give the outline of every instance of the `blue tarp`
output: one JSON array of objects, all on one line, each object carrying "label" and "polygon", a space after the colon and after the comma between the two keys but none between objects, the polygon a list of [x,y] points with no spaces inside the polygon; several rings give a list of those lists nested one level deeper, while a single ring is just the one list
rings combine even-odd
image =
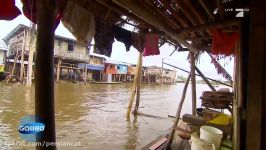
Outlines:
[{"label": "blue tarp", "polygon": [[[99,65],[87,64],[87,69],[100,71],[104,70],[104,66],[103,65]],[[82,63],[81,63],[79,64],[78,65],[79,68],[84,68],[86,64]]]},{"label": "blue tarp", "polygon": [[118,65],[117,72],[119,74],[127,74],[127,66],[125,65],[118,64],[117,67]]}]

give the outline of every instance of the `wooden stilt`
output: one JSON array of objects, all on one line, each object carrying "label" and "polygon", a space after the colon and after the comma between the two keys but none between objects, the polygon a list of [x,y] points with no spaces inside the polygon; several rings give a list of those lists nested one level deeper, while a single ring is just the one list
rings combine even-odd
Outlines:
[{"label": "wooden stilt", "polygon": [[60,71],[61,67],[62,59],[59,58],[58,61],[57,65],[57,69],[56,72],[57,70],[57,75],[56,82],[59,83],[60,77]]},{"label": "wooden stilt", "polygon": [[85,72],[85,77],[84,82],[87,83],[87,80],[88,76],[87,78],[88,74],[87,65],[86,63]]},{"label": "wooden stilt", "polygon": [[184,86],[184,87],[181,99],[179,103],[176,115],[176,118],[170,133],[168,138],[167,141],[166,146],[165,144],[165,149],[168,150],[172,147],[171,146],[173,139],[175,131],[175,127],[177,127],[181,113],[182,107],[185,100],[187,88],[191,77],[192,77],[190,73],[189,75]]},{"label": "wooden stilt", "polygon": [[15,69],[18,58],[19,54],[18,53],[18,49],[17,47],[16,54],[14,60],[13,68],[12,69],[11,76],[15,75],[14,74]]},{"label": "wooden stilt", "polygon": [[[44,129],[42,136],[36,141],[43,143],[55,143],[56,141],[55,121],[54,98],[54,70],[53,66],[54,66],[53,56],[54,52],[53,53],[54,45],[54,31],[55,31],[54,27],[56,15],[56,1],[52,0],[47,0],[43,1],[37,1],[37,17],[38,21],[36,49],[35,74],[35,113],[38,117],[36,118],[38,122],[42,122],[45,126],[45,131]],[[38,145],[36,147],[37,150],[56,150],[56,144],[47,146],[49,147]]]},{"label": "wooden stilt", "polygon": [[133,83],[132,90],[130,98],[128,107],[127,112],[127,118],[130,118],[130,114],[132,107],[134,99],[136,94],[136,90],[137,90],[136,86],[138,82],[139,74],[140,69],[138,68],[142,68],[139,66],[141,65],[142,53],[140,53],[138,59],[137,67],[137,71],[135,73],[134,79]]},{"label": "wooden stilt", "polygon": [[205,82],[211,89],[212,91],[216,91],[216,90],[208,80],[199,69],[195,66],[195,69]]},{"label": "wooden stilt", "polygon": [[27,86],[31,86],[32,82],[32,76],[33,70],[32,66],[33,62],[33,57],[35,50],[36,43],[33,43],[34,40],[35,42],[35,36],[36,24],[32,24],[32,27],[30,31],[30,35],[29,38],[30,36],[29,52],[28,62],[27,75],[27,79],[26,84]]},{"label": "wooden stilt", "polygon": [[140,61],[139,59],[138,74],[136,89],[136,93],[137,91],[136,96],[137,94],[136,98],[136,102],[134,112],[134,113],[136,116],[138,111],[140,99],[140,90],[141,86],[142,72],[142,53],[140,53],[139,57]]},{"label": "wooden stilt", "polygon": [[190,59],[191,75],[191,83],[192,99],[192,115],[196,115],[196,110],[195,112],[196,108],[196,85],[195,70],[195,56],[193,52],[190,52]]},{"label": "wooden stilt", "polygon": [[23,34],[24,38],[23,36],[23,41],[21,53],[21,59],[20,74],[19,80],[22,84],[23,83],[24,71],[24,57],[25,49],[26,41],[27,33],[25,30]]}]

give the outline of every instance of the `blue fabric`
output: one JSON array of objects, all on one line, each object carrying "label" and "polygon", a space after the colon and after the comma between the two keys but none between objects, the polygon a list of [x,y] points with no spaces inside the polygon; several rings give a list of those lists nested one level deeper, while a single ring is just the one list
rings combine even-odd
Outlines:
[{"label": "blue fabric", "polygon": [[[87,64],[87,69],[100,71],[104,70],[104,66],[102,65],[97,65]],[[77,65],[79,66],[77,67],[81,68],[84,68],[86,64],[82,63]]]}]

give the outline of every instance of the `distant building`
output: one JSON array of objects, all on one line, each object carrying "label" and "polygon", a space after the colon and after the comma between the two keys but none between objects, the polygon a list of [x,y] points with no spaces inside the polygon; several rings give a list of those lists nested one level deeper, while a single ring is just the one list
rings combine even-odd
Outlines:
[{"label": "distant building", "polygon": [[176,77],[176,72],[175,70],[165,69],[164,67],[163,71],[161,67],[153,66],[148,66],[150,67],[146,67],[145,71],[146,79],[145,81],[149,83],[157,83],[170,84],[174,84]]},{"label": "distant building", "polygon": [[107,60],[106,62],[105,60],[104,81],[105,82],[126,82],[127,80],[128,68],[129,64],[127,63],[111,60]]},{"label": "distant building", "polygon": [[4,41],[0,40],[0,64],[5,64],[6,57],[8,48],[6,44],[5,45]]},{"label": "distant building", "polygon": [[104,64],[106,60],[105,56],[96,54],[90,54],[90,56],[89,63],[85,64],[87,63],[80,63],[79,66],[81,68],[85,68],[83,67],[87,68],[87,74],[88,72],[87,79],[89,81],[102,81],[103,76],[104,72]]},{"label": "distant building", "polygon": [[[88,47],[77,42],[73,39],[68,38],[56,35],[55,34],[54,49],[54,55],[55,73],[59,73],[59,77],[66,76],[70,77],[74,74],[76,80],[82,73],[83,68],[79,68],[78,65],[80,63],[89,63],[89,59],[90,59],[88,51]],[[35,53],[35,47],[36,37],[34,34],[31,38],[30,31],[30,27],[20,24],[14,29],[3,39],[8,46],[7,61],[9,73],[14,69],[14,75],[20,75],[20,64],[23,62],[25,70],[27,67],[30,49]],[[60,71],[57,71],[58,66]],[[25,58],[22,60],[22,56]],[[68,75],[65,75],[66,71]],[[24,53],[22,55],[23,49]],[[72,72],[72,75],[69,74]]]}]

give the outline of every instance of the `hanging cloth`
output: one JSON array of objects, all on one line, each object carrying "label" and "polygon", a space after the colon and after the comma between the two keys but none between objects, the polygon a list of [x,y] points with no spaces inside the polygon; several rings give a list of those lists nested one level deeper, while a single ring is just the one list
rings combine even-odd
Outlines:
[{"label": "hanging cloth", "polygon": [[225,33],[219,29],[216,28],[216,29],[211,30],[212,34],[212,47],[211,45],[212,54],[217,55],[223,55],[228,56],[234,54],[234,50],[235,44],[239,38],[239,34],[236,32],[230,33],[232,34]]},{"label": "hanging cloth", "polygon": [[1,0],[0,11],[0,20],[12,20],[16,18],[17,16],[21,14],[20,10],[15,6],[15,0]]},{"label": "hanging cloth", "polygon": [[143,34],[132,33],[132,46],[137,49],[140,53],[142,53],[145,47],[145,35]]},{"label": "hanging cloth", "polygon": [[73,1],[69,1],[63,13],[62,20],[61,20],[63,24],[75,37],[80,43],[89,44],[90,44],[95,33],[95,24],[93,14],[81,7],[75,2]]},{"label": "hanging cloth", "polygon": [[95,53],[103,55],[110,57],[112,52],[112,45],[114,41],[114,38],[113,25],[107,21],[105,21],[100,17],[94,17],[95,21],[95,31],[94,42],[95,40],[94,49],[94,53]]},{"label": "hanging cloth", "polygon": [[126,50],[127,51],[129,51],[132,44],[132,32],[129,31],[124,29],[117,26],[114,26],[114,36],[116,40],[121,42],[125,44]]},{"label": "hanging cloth", "polygon": [[155,34],[146,34],[145,37],[145,46],[143,56],[157,55],[161,54],[160,53],[158,45],[159,35]]},{"label": "hanging cloth", "polygon": [[[37,24],[37,0],[21,0],[21,1],[23,5],[22,9],[25,16],[32,22],[36,24]],[[56,0],[58,8],[57,14],[56,15],[54,29],[56,29],[60,22],[61,16],[62,18],[62,13],[67,3],[67,1],[63,0]]]}]

